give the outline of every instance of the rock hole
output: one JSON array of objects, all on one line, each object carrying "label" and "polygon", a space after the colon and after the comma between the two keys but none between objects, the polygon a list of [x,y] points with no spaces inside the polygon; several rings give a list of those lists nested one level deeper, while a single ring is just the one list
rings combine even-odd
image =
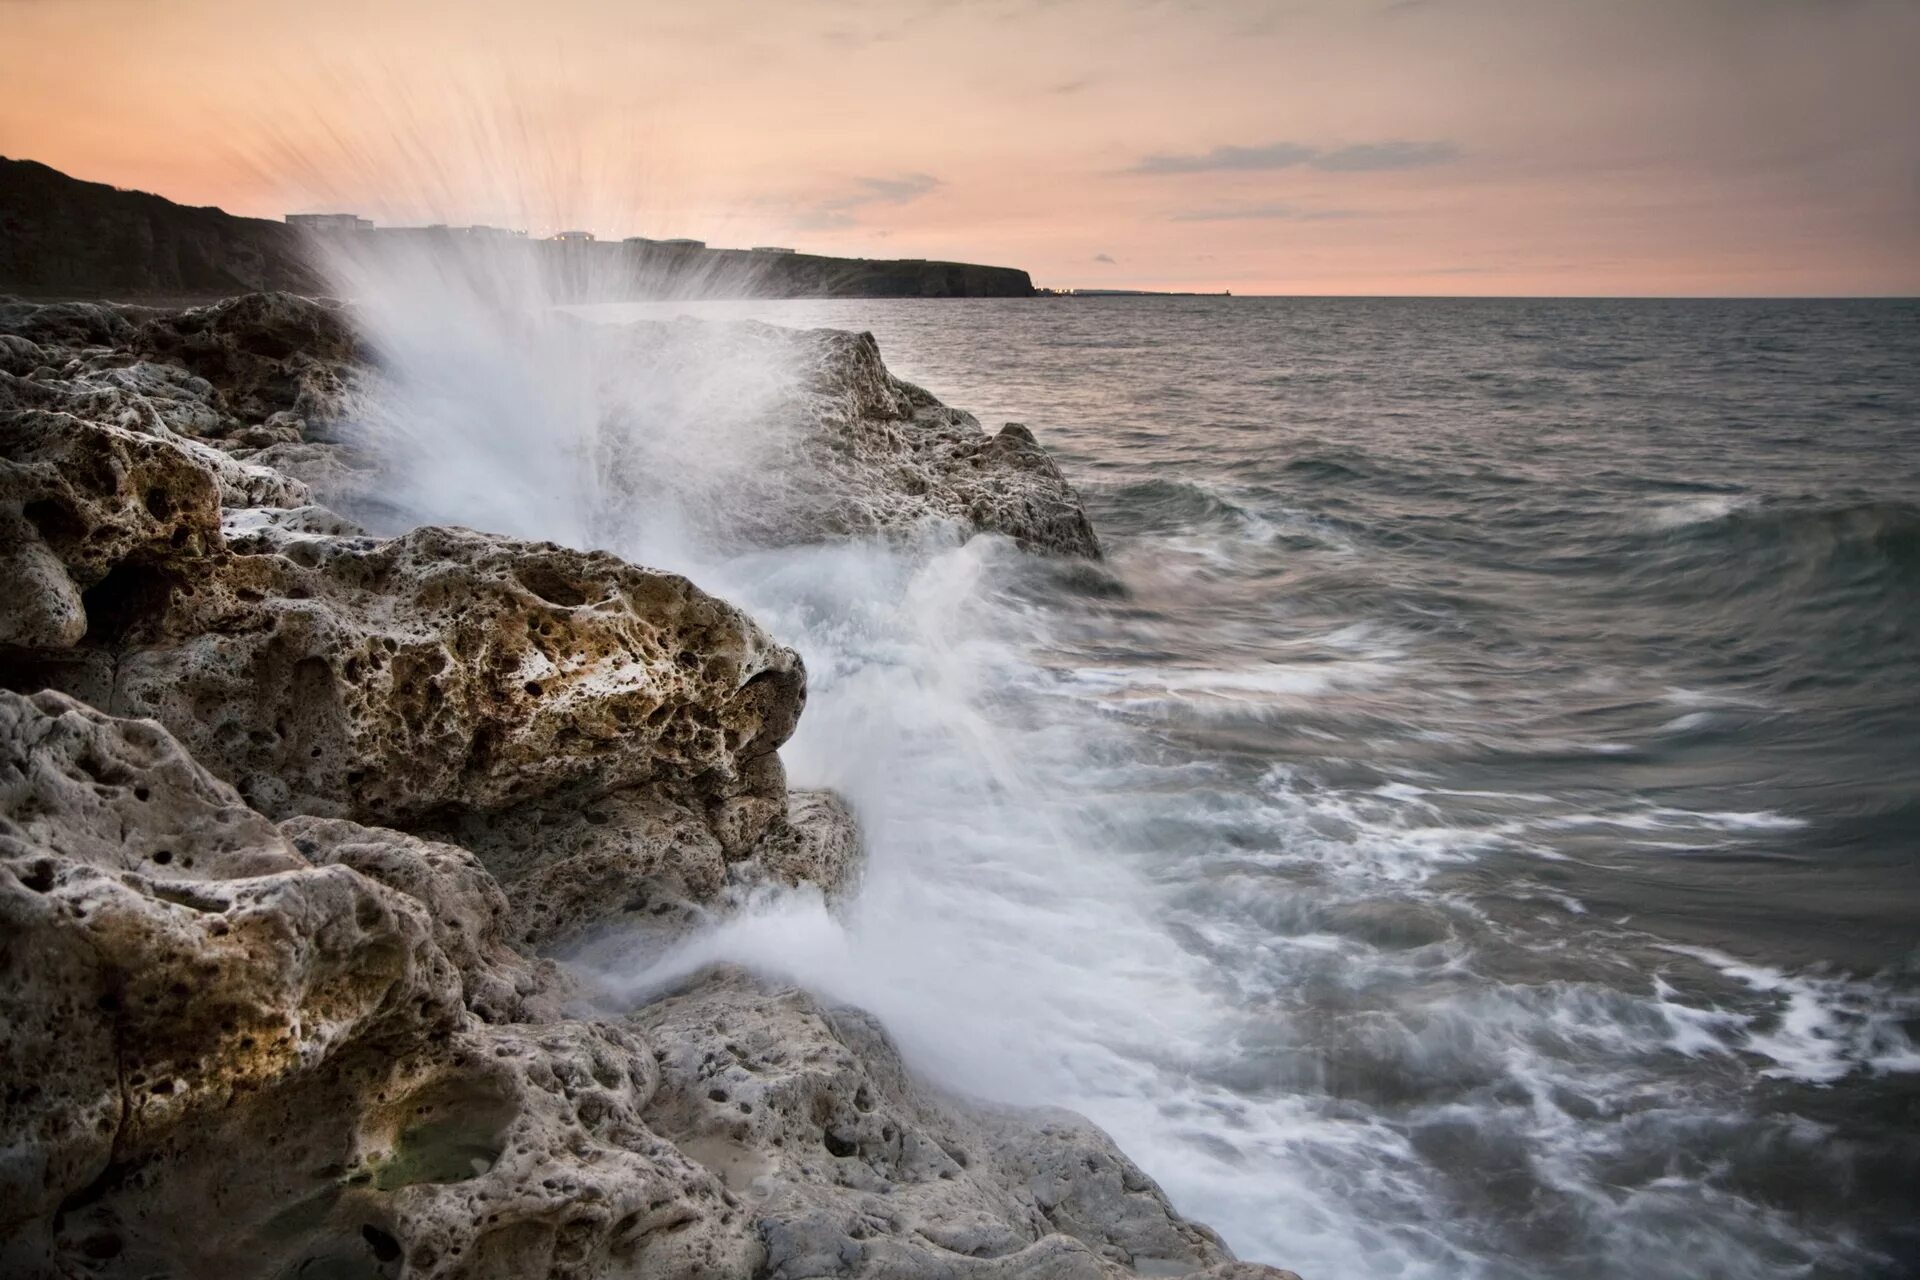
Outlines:
[{"label": "rock hole", "polygon": [[525,588],[546,602],[564,608],[574,608],[587,603],[588,597],[580,588],[549,565],[536,563],[516,566],[515,575]]},{"label": "rock hole", "polygon": [[56,546],[81,540],[87,532],[86,524],[69,505],[54,499],[43,499],[27,503],[22,510],[22,515],[41,535],[46,542]]},{"label": "rock hole", "polygon": [[81,1252],[91,1259],[104,1260],[116,1257],[122,1252],[123,1244],[119,1236],[111,1232],[103,1232],[88,1237],[81,1245]]},{"label": "rock hole", "polygon": [[401,1253],[400,1246],[393,1236],[371,1224],[363,1224],[361,1233],[377,1260],[384,1263],[398,1259]]},{"label": "rock hole", "polygon": [[155,617],[164,611],[176,580],[164,570],[123,562],[81,595],[88,622],[87,639],[97,642],[117,643],[141,622]]},{"label": "rock hole", "polygon": [[839,1158],[852,1156],[857,1149],[855,1143],[843,1137],[832,1130],[827,1130],[824,1135],[824,1145],[829,1154]]}]

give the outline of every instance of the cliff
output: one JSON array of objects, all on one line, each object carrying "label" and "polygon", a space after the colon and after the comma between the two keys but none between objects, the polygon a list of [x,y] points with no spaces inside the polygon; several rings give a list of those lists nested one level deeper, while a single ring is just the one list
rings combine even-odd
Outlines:
[{"label": "cliff", "polygon": [[[181,206],[161,197],[75,179],[38,162],[0,158],[0,291],[36,298],[209,299],[252,290],[316,291],[321,285],[305,261],[300,234],[284,223],[229,215],[219,209]],[[1035,293],[1028,273],[1017,269],[948,262],[852,259],[616,242],[573,244],[505,239],[494,251],[536,257],[551,279],[571,281],[571,301],[606,301],[689,295],[732,297],[1025,297]],[[416,245],[446,238],[444,232],[402,229],[354,234]]]},{"label": "cliff", "polygon": [[[837,897],[859,873],[860,832],[837,796],[788,790],[779,752],[804,712],[807,674],[798,655],[737,608],[685,579],[599,553],[433,525],[377,538],[314,500],[367,465],[329,429],[361,377],[358,337],[340,307],[269,293],[183,313],[87,304],[0,304],[0,842],[0,1271],[9,1276],[643,1277],[1108,1280],[1137,1275],[1283,1280],[1286,1273],[1238,1263],[1099,1131],[1071,1113],[986,1107],[917,1081],[872,1017],[734,968],[713,968],[627,1013],[588,1012],[580,978],[545,953],[611,920],[671,933],[759,884],[808,884]],[[880,532],[941,520],[1009,535],[1038,550],[1097,553],[1074,493],[1027,431],[995,435],[887,373],[869,337],[746,332],[744,341],[809,343],[816,375],[781,411],[806,415],[795,447],[841,457],[814,492],[752,535],[771,540]],[[657,347],[675,331],[640,328],[623,339]],[[273,464],[303,462],[312,483]]]}]

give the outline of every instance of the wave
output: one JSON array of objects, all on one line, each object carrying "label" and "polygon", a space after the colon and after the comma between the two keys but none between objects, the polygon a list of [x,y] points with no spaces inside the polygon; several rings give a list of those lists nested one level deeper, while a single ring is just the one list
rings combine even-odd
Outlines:
[{"label": "wave", "polygon": [[1255,518],[1251,511],[1216,490],[1194,482],[1163,479],[1152,479],[1105,490],[1093,488],[1089,495],[1101,504],[1117,508],[1134,532],[1185,532],[1200,527],[1237,526]]},{"label": "wave", "polygon": [[1654,520],[1655,527],[1683,530],[1723,544],[1761,548],[1795,547],[1828,554],[1874,554],[1898,563],[1920,565],[1920,507],[1906,502],[1878,501],[1813,506],[1763,502],[1735,495],[1709,495],[1661,508]]}]

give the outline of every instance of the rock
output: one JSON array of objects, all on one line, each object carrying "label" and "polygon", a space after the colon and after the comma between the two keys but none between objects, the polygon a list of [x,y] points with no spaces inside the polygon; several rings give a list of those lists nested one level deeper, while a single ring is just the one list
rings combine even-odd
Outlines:
[{"label": "rock", "polygon": [[403,825],[446,809],[496,810],[569,791],[585,799],[620,786],[656,783],[681,787],[703,805],[752,794],[759,779],[752,762],[774,751],[791,732],[804,700],[804,671],[796,654],[776,644],[744,615],[677,576],[630,566],[611,556],[434,527],[386,541],[308,534],[271,525],[235,539],[234,554],[217,559],[191,594],[159,585],[124,610],[119,631],[99,639],[116,654],[111,690],[94,698],[116,712],[157,718],[265,812],[321,814]]},{"label": "rock", "polygon": [[499,885],[471,852],[455,846],[341,820],[301,816],[280,823],[279,832],[316,865],[342,865],[421,903],[427,909],[435,943],[460,973],[466,1006],[487,1021],[502,1023],[525,1019],[542,1001],[563,984],[551,963],[531,963],[507,944],[508,902]]},{"label": "rock", "polygon": [[499,942],[500,892],[465,852],[343,822],[297,820],[280,831],[192,761],[157,724],[111,719],[51,692],[30,698],[0,693],[0,1067],[8,1084],[0,1104],[0,1271],[13,1276],[392,1274],[403,1257],[410,1275],[749,1275],[759,1248],[714,1177],[646,1129],[638,1116],[658,1078],[646,1044],[621,1027],[560,1021],[494,1027],[481,1019],[533,1010],[512,997],[539,977]]},{"label": "rock", "polygon": [[473,848],[512,899],[509,934],[519,945],[542,949],[573,942],[593,927],[617,921],[661,922],[679,928],[696,918],[698,905],[716,899],[726,882],[726,853],[699,808],[680,801],[660,787],[623,788],[589,801],[536,802],[495,814],[468,815],[445,831],[449,838]]},{"label": "rock", "polygon": [[308,489],[299,480],[263,466],[242,462],[202,441],[205,433],[224,429],[224,420],[204,401],[209,389],[180,384],[171,377],[136,377],[132,374],[179,373],[154,365],[115,366],[102,370],[77,370],[73,378],[20,378],[0,372],[0,419],[41,410],[129,430],[171,443],[211,471],[226,505],[298,505],[308,500]]},{"label": "rock", "polygon": [[[660,942],[709,917],[731,888],[746,889],[763,883],[814,884],[830,895],[846,890],[857,869],[861,843],[851,815],[838,797],[824,792],[785,792],[782,775],[766,778],[753,795],[756,808],[769,809],[753,829],[735,827],[657,787],[623,789],[587,802],[535,803],[494,814],[468,814],[444,833],[477,853],[512,898],[510,936],[522,946],[544,950],[579,942],[586,934],[613,924],[638,925]],[[733,844],[718,831],[737,838],[745,829],[752,837]],[[765,756],[763,766],[777,769],[777,757]]]},{"label": "rock", "polygon": [[1099,544],[1077,495],[1025,425],[1010,424],[989,438],[972,415],[943,405],[928,392],[893,376],[884,365],[874,335],[821,330],[796,332],[788,341],[800,346],[813,371],[807,390],[825,430],[811,456],[814,467],[812,493],[819,519],[851,533],[910,526],[932,519],[950,519],[977,530],[1010,536],[1027,549],[1098,558]]},{"label": "rock", "polygon": [[[209,469],[172,443],[126,429],[39,409],[0,414],[0,523],[9,531],[0,561],[0,589],[11,603],[0,632],[10,644],[61,649],[78,643],[87,629],[86,597],[113,575],[172,574],[176,565],[220,547],[218,484]],[[112,586],[95,596],[96,606],[117,593]]]},{"label": "rock", "polygon": [[42,347],[53,348],[99,348],[129,344],[136,320],[145,314],[142,309],[97,302],[32,303],[10,298],[0,298],[0,333],[17,336]]},{"label": "rock", "polygon": [[872,1019],[723,969],[618,1024],[565,1018],[539,996],[543,978],[502,941],[502,894],[467,851],[342,821],[296,818],[277,827],[199,766],[156,723],[113,719],[56,694],[0,695],[0,1060],[8,1082],[0,1113],[0,1265],[10,1276],[289,1275],[769,1277],[812,1275],[1023,1278],[1171,1274],[1227,1261],[1211,1236],[1176,1219],[1155,1187],[1083,1121],[972,1107],[914,1084]]},{"label": "rock", "polygon": [[242,294],[205,307],[155,315],[138,326],[127,343],[134,352],[149,359],[178,365],[212,386],[225,413],[247,424],[266,423],[283,413],[290,416],[285,422],[323,423],[338,415],[346,395],[349,372],[359,357],[359,342],[339,304],[282,292]]},{"label": "rock", "polygon": [[774,821],[751,850],[749,857],[731,867],[735,880],[744,883],[768,882],[790,886],[809,884],[820,887],[830,898],[851,892],[863,861],[862,842],[854,816],[841,797],[827,790],[789,792],[787,813]]},{"label": "rock", "polygon": [[659,1057],[660,1084],[643,1114],[648,1125],[712,1171],[755,1218],[767,1249],[764,1276],[993,1277],[1120,1276],[1139,1264],[1151,1274],[1182,1275],[1231,1259],[1217,1238],[1177,1217],[1157,1187],[1089,1124],[1070,1115],[978,1108],[913,1082],[878,1023],[859,1010],[828,1008],[796,989],[762,983],[737,970],[712,971],[631,1016]]},{"label": "rock", "polygon": [[165,1139],[192,1114],[227,1107],[321,1064],[346,1040],[390,1046],[458,1025],[461,986],[453,965],[433,945],[425,908],[343,867],[313,868],[278,831],[198,766],[157,725],[116,721],[59,695],[45,692],[30,699],[0,693],[0,1025],[0,1071],[10,1086],[0,1098],[0,1235],[13,1253],[44,1239],[53,1211],[63,1200]]},{"label": "rock", "polygon": [[[640,918],[670,935],[774,883],[844,893],[859,871],[860,835],[837,796],[788,790],[778,754],[805,702],[802,663],[738,610],[678,578],[597,553],[438,527],[380,540],[323,506],[278,464],[353,488],[366,459],[327,438],[359,352],[333,306],[263,294],[181,314],[102,306],[0,307],[0,682],[0,759],[0,1275],[29,1277],[194,1275],[401,1276],[1069,1278],[1198,1273],[1225,1280],[1286,1273],[1240,1266],[1085,1120],[971,1104],[914,1082],[872,1018],[732,970],[712,971],[622,1019],[580,1017],[574,977],[527,954]],[[798,497],[768,476],[749,542],[952,526],[1000,532],[1036,549],[1098,555],[1074,494],[1023,428],[992,436],[886,372],[870,337],[740,328],[762,354],[814,361],[795,398]]]},{"label": "rock", "polygon": [[[671,372],[661,385],[695,382],[696,402],[679,410],[728,416],[741,454],[721,476],[729,500],[712,536],[762,544],[876,533],[911,533],[933,524],[1006,535],[1032,550],[1098,558],[1099,544],[1074,491],[1026,427],[1011,423],[996,434],[887,371],[872,334],[790,330],[764,324],[676,322],[608,327],[579,322],[580,342],[602,343],[610,367]],[[309,498],[261,493],[262,468],[313,486],[323,500],[368,519],[381,512],[371,475],[382,439],[351,427],[361,395],[379,401],[382,387],[341,305],[285,293],[257,293],[178,313],[91,304],[0,304],[1,368],[22,379],[56,363],[57,375],[32,393],[35,405],[211,445],[246,457],[256,471],[221,476],[226,505],[298,505]],[[635,439],[606,487],[623,494],[645,493],[646,474],[662,462]],[[710,456],[665,460],[685,486],[715,466]],[[729,404],[715,380],[736,379],[747,388]],[[695,519],[713,507],[712,495],[688,494]],[[767,370],[780,370],[778,393],[766,398]],[[26,404],[30,393],[16,388],[11,399]]]},{"label": "rock", "polygon": [[[703,532],[711,541],[767,545],[880,533],[912,534],[935,525],[1006,535],[1032,551],[1099,558],[1099,544],[1075,492],[1026,428],[1013,423],[990,437],[972,417],[889,373],[871,333],[792,329],[750,322],[711,324],[684,320],[609,327],[582,326],[579,341],[609,344],[603,361],[647,386],[693,384],[692,403],[668,411],[699,414],[709,425],[698,457],[660,456],[652,439],[636,439],[615,459],[605,487],[617,493],[646,493],[650,475],[671,468],[692,520],[708,519]],[[737,384],[745,390],[730,400],[706,384]]]}]

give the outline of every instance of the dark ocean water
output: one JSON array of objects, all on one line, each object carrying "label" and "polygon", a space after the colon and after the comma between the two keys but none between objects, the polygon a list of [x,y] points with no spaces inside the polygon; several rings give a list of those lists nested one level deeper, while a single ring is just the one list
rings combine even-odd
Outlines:
[{"label": "dark ocean water", "polygon": [[[1025,421],[1079,486],[1110,555],[1100,572],[994,559],[987,570],[999,675],[969,706],[1020,728],[1001,763],[1077,798],[1078,844],[1139,880],[1142,910],[1175,957],[1103,987],[1102,961],[1060,945],[1058,986],[1108,991],[1178,973],[1209,1018],[1115,1044],[1062,1031],[1053,1096],[1100,1118],[1189,1211],[1219,1226],[1240,1251],[1327,1280],[1343,1276],[1893,1277],[1920,1273],[1920,303],[1883,302],[1174,299],[710,304],[684,310],[874,331],[892,369],[987,422]],[[935,844],[864,813],[877,847]],[[828,706],[844,661],[807,655]],[[1019,935],[1037,958],[1054,946],[1050,927]]]}]

